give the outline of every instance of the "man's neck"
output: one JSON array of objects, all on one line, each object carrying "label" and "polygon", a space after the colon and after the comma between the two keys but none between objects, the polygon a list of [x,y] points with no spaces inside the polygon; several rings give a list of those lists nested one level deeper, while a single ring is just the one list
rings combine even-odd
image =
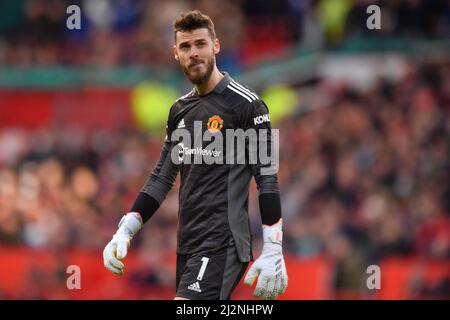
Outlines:
[{"label": "man's neck", "polygon": [[217,68],[216,65],[209,79],[206,83],[199,85],[195,85],[196,90],[199,95],[204,95],[212,91],[221,80],[224,76]]}]

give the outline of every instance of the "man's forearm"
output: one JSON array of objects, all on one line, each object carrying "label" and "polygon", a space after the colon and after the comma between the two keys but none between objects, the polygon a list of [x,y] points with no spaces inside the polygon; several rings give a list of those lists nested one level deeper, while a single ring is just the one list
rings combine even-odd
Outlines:
[{"label": "man's forearm", "polygon": [[141,216],[143,223],[144,223],[150,219],[155,212],[156,212],[160,205],[158,201],[154,198],[146,193],[142,192],[140,192],[132,206],[130,211],[133,212],[138,212]]},{"label": "man's forearm", "polygon": [[276,223],[280,220],[281,216],[281,208],[280,193],[263,193],[259,195],[259,204],[261,216],[262,224],[265,225],[270,226]]}]

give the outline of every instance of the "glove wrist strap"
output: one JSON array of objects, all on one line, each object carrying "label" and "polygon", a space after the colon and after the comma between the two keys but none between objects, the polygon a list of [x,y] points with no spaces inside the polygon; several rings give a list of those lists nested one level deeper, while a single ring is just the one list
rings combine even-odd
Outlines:
[{"label": "glove wrist strap", "polygon": [[135,212],[130,212],[126,214],[125,214],[120,221],[118,227],[119,227],[117,233],[124,233],[132,237],[134,237],[139,230],[141,229],[143,224],[142,219],[139,213]]},{"label": "glove wrist strap", "polygon": [[280,220],[276,223],[270,226],[264,225],[263,226],[263,242],[266,243],[272,243],[282,245],[282,238],[283,234],[282,229],[282,220],[280,217]]}]

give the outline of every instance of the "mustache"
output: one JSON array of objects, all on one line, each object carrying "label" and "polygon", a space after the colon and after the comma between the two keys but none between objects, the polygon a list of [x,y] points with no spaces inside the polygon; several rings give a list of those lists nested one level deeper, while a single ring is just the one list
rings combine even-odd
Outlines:
[{"label": "mustache", "polygon": [[205,63],[204,62],[203,60],[196,60],[192,62],[187,66],[190,67],[191,67],[201,63]]}]

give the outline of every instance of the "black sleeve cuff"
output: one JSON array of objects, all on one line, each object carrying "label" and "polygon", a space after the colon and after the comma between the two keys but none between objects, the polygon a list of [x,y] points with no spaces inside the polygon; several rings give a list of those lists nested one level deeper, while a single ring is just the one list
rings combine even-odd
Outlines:
[{"label": "black sleeve cuff", "polygon": [[140,192],[134,203],[131,208],[130,212],[137,212],[141,215],[143,222],[144,223],[151,218],[154,213],[156,212],[160,205],[158,201],[151,196],[143,192]]},{"label": "black sleeve cuff", "polygon": [[279,193],[264,193],[259,195],[259,204],[261,216],[262,224],[267,225],[272,225],[279,221],[281,217],[281,204],[280,197]]}]

